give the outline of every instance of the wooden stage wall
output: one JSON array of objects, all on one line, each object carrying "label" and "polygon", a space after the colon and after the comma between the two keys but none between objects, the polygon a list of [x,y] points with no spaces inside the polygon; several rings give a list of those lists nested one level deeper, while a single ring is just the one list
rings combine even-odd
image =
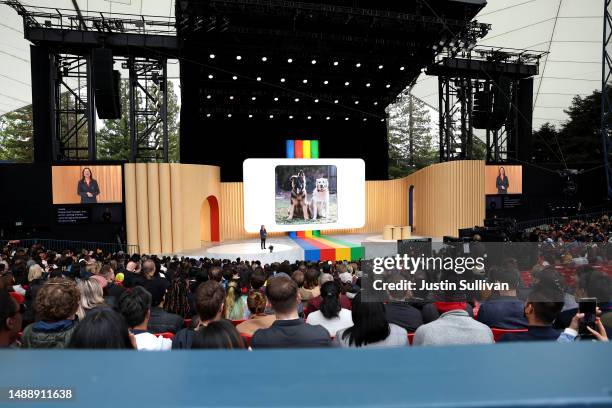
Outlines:
[{"label": "wooden stage wall", "polygon": [[[210,195],[216,198],[219,205],[220,241],[254,238],[258,235],[244,232],[242,183],[220,183],[220,169],[215,166],[180,164],[125,164],[126,219],[129,244],[139,244],[142,253],[170,253],[199,247],[210,233],[207,199]],[[485,213],[484,195],[485,189],[485,176],[484,161],[469,161],[457,161],[435,164],[401,179],[382,181],[366,181],[366,223],[363,228],[322,231],[327,234],[358,233],[382,233],[384,225],[408,225],[408,190],[413,185],[414,233],[421,236],[441,237],[445,235],[457,236],[457,229],[482,225]],[[272,236],[285,234],[272,232]]]}]

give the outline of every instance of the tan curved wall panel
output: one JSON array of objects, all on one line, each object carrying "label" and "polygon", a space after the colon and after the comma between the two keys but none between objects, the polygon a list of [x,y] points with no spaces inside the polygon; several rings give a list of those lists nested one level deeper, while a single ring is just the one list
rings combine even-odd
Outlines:
[{"label": "tan curved wall panel", "polygon": [[138,244],[141,253],[149,253],[149,226],[148,205],[147,201],[148,193],[147,170],[146,164],[142,163],[135,164],[136,170],[136,196],[138,229]]},{"label": "tan curved wall panel", "polygon": [[169,253],[173,251],[172,228],[172,216],[171,193],[170,170],[170,166],[167,162],[159,165],[159,188],[160,210],[161,251],[164,253]]},{"label": "tan curved wall panel", "polygon": [[182,205],[181,174],[181,164],[174,163],[170,165],[170,178],[171,200],[171,206],[172,212],[171,216],[172,240],[173,246],[172,251],[180,251],[183,247],[182,229],[183,215],[181,211]]},{"label": "tan curved wall panel", "polygon": [[128,198],[125,203],[126,213],[127,243],[130,245],[138,245],[138,228],[137,217],[136,190],[136,172],[134,164],[124,164],[125,183],[124,188],[126,197]]},{"label": "tan curved wall panel", "polygon": [[161,247],[160,203],[159,184],[159,164],[155,163],[147,163],[147,182],[148,188],[147,195],[149,226],[149,251],[152,253],[161,253]]}]

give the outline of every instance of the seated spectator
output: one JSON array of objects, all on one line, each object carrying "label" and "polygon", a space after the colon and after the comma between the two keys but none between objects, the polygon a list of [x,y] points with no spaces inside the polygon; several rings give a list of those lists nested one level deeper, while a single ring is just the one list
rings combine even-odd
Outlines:
[{"label": "seated spectator", "polygon": [[[592,297],[597,299],[597,305],[600,309],[602,313],[600,317],[604,326],[609,330],[612,329],[612,303],[610,302],[612,295],[612,287],[610,277],[600,272],[591,270],[590,272],[586,272],[582,271],[577,273],[578,278],[576,284],[576,299]],[[554,322],[553,327],[556,329],[563,329],[569,326],[572,319],[579,309],[577,303],[575,308],[562,311]]]},{"label": "seated spectator", "polygon": [[24,309],[23,303],[20,305],[14,298],[10,296],[8,292],[4,290],[0,290],[0,349],[15,346],[22,326],[22,316]]},{"label": "seated spectator", "polygon": [[263,294],[265,294],[265,290],[264,286],[266,281],[266,275],[264,271],[261,267],[256,267],[250,277],[250,282],[251,290],[255,291],[259,291]]},{"label": "seated spectator", "polygon": [[227,285],[224,306],[224,318],[231,320],[242,320],[247,319],[250,313],[247,305],[246,296],[242,295],[240,285],[237,280],[231,280]]},{"label": "seated spectator", "polygon": [[[584,317],[584,313],[577,313],[572,319],[569,327],[565,328],[564,332],[562,332],[556,342],[564,343],[572,342],[580,338],[579,333],[579,328],[581,321]],[[595,323],[597,330],[595,330],[588,326],[586,328],[591,334],[593,338],[599,341],[605,342],[609,341],[606,330],[599,317],[596,317]]]},{"label": "seated spectator", "polygon": [[181,268],[175,273],[175,277],[172,282],[165,295],[164,310],[169,313],[178,315],[184,318],[192,317],[192,308],[190,304],[190,297],[188,275],[186,268]]},{"label": "seated spectator", "polygon": [[312,325],[321,325],[328,331],[330,336],[334,336],[337,331],[353,326],[353,323],[350,310],[342,308],[340,302],[340,295],[341,289],[339,284],[333,281],[322,284],[320,289],[322,301],[319,309],[309,314],[305,322]]},{"label": "seated spectator", "polygon": [[298,315],[298,305],[300,301],[297,284],[291,278],[278,275],[268,281],[266,288],[266,294],[275,312],[276,320],[270,328],[256,330],[250,343],[253,348],[276,348],[325,347],[329,346],[331,341],[327,330],[321,326],[312,326],[305,323]]},{"label": "seated spectator", "polygon": [[75,318],[80,302],[80,293],[75,283],[65,278],[52,278],[39,289],[35,301],[35,310],[38,321],[27,326],[24,330],[22,337],[22,348],[66,348],[69,342],[75,326]]},{"label": "seated spectator", "polygon": [[97,279],[102,277],[93,274],[89,279],[81,280],[76,284],[81,294],[79,308],[77,312],[77,315],[80,321],[92,310],[99,307],[109,307],[104,303],[103,290]]},{"label": "seated spectator", "polygon": [[35,320],[34,311],[34,300],[36,297],[37,293],[44,283],[43,276],[43,271],[39,264],[34,264],[29,267],[28,272],[28,280],[29,284],[26,291],[25,300],[26,309],[23,318],[26,325],[34,321]]},{"label": "seated spectator", "polygon": [[516,290],[520,279],[517,270],[510,268],[495,268],[491,271],[490,278],[491,282],[506,283],[509,289],[495,293],[480,305],[477,317],[477,320],[492,328],[509,329],[519,329],[526,328],[527,324],[523,311],[523,302],[517,296]]},{"label": "seated spectator", "polygon": [[[411,297],[410,291],[406,290],[388,290],[389,301],[386,305],[386,316],[389,323],[395,324],[405,329],[409,332],[414,332],[417,328],[423,324],[422,312],[406,301]],[[406,279],[397,273],[388,279],[389,283],[399,284]]]},{"label": "seated spectator", "polygon": [[114,269],[108,264],[106,264],[101,267],[99,275],[105,279],[107,283],[103,288],[105,303],[110,306],[114,305],[121,294],[125,289],[120,285],[115,282],[116,275],[115,277]]},{"label": "seated spectator", "polygon": [[163,286],[154,285],[148,290],[151,295],[152,300],[150,316],[148,324],[148,331],[152,333],[162,333],[166,332],[177,333],[183,326],[184,318],[176,314],[170,313],[164,310],[164,301],[166,293],[163,288]]},{"label": "seated spectator", "polygon": [[246,347],[244,341],[232,323],[226,320],[212,321],[207,325],[200,328],[193,339],[192,349],[245,349]]},{"label": "seated spectator", "polygon": [[553,329],[552,324],[555,319],[563,308],[564,298],[563,292],[560,287],[551,282],[547,282],[541,281],[533,287],[524,306],[524,311],[528,324],[526,332],[514,333],[505,334],[499,341],[501,342],[518,341],[556,341],[559,337],[560,331]]},{"label": "seated spectator", "polygon": [[118,300],[117,304],[117,308],[124,318],[132,334],[134,335],[137,349],[151,351],[170,350],[172,345],[172,340],[161,337],[148,332],[148,324],[150,316],[150,311],[152,299],[151,295],[147,290],[140,286],[136,286],[130,290],[125,291]]},{"label": "seated spectator", "polygon": [[240,334],[246,334],[244,335],[252,336],[258,329],[270,327],[276,319],[275,315],[266,314],[265,312],[267,301],[266,296],[258,291],[254,291],[247,297],[247,305],[251,314],[249,318],[236,326],[236,328]]},{"label": "seated spectator", "polygon": [[150,292],[160,292],[165,293],[168,288],[170,284],[166,279],[160,276],[159,271],[155,262],[151,259],[147,259],[147,260],[143,262],[142,271],[142,275],[145,280],[142,286]]},{"label": "seated spectator", "polygon": [[135,349],[134,345],[124,318],[117,312],[109,308],[97,308],[90,313],[78,324],[73,333],[68,347],[78,349]]},{"label": "seated spectator", "polygon": [[123,286],[126,288],[130,288],[136,286],[142,286],[145,282],[145,278],[142,276],[140,263],[132,260],[128,262],[124,275]]},{"label": "seated spectator", "polygon": [[489,327],[473,319],[465,309],[465,305],[461,302],[444,302],[449,310],[444,312],[436,320],[421,326],[416,330],[413,341],[413,345],[449,345],[472,344],[488,344],[493,343],[493,335]]},{"label": "seated spectator", "polygon": [[314,268],[308,268],[304,274],[304,282],[303,287],[300,288],[299,293],[305,307],[307,302],[312,299],[320,296],[319,277],[320,271]]},{"label": "seated spectator", "polygon": [[399,326],[388,322],[386,316],[385,305],[381,302],[368,302],[362,301],[361,292],[353,300],[353,306],[351,311],[353,323],[351,327],[338,331],[333,342],[341,347],[387,347],[406,346],[408,343],[407,331]]},{"label": "seated spectator", "polygon": [[[307,309],[308,313],[319,310],[322,300],[320,295],[314,298],[313,298],[307,302]],[[342,308],[350,310],[352,306],[351,300],[349,298],[342,290],[340,296],[340,303]],[[319,285],[321,286],[325,283],[331,281],[335,281],[332,275],[328,273],[321,273],[319,279]]]},{"label": "seated spectator", "polygon": [[199,285],[195,294],[195,308],[198,314],[199,321],[195,329],[187,328],[180,330],[174,337],[172,345],[172,349],[191,349],[194,337],[196,331],[213,321],[217,321],[221,319],[224,304],[225,292],[223,288],[219,282],[211,279]]}]

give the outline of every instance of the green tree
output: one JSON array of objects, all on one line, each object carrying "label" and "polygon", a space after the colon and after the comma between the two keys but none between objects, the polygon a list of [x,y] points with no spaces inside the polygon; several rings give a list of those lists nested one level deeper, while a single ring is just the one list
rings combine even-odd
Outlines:
[{"label": "green tree", "polygon": [[33,140],[32,117],[32,105],[28,105],[0,116],[0,160],[19,162],[33,162]]},{"label": "green tree", "polygon": [[403,177],[417,170],[436,162],[438,158],[437,150],[432,143],[431,121],[426,105],[408,92],[401,94],[397,102],[389,106],[388,111],[389,120],[388,131],[389,161],[389,178],[395,178]]},{"label": "green tree", "polygon": [[[115,120],[106,120],[103,127],[98,132],[97,138],[99,159],[122,160],[128,160],[130,151],[129,134],[129,81],[121,81],[120,94],[122,109],[122,118]],[[167,103],[168,136],[169,162],[179,162],[179,108],[177,95],[174,91],[174,84],[168,80]],[[162,128],[159,124],[148,136],[149,145],[162,149]],[[139,110],[145,109],[150,110],[154,108],[146,105],[146,100],[139,94],[136,101]],[[149,86],[147,91],[156,99],[160,89],[156,86]],[[143,131],[146,126],[143,122],[137,123],[139,132]]]}]

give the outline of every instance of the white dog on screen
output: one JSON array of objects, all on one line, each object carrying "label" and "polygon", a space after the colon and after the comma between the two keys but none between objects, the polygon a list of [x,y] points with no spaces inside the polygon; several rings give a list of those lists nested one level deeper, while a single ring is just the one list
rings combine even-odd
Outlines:
[{"label": "white dog on screen", "polygon": [[312,219],[327,218],[328,214],[329,202],[329,198],[328,179],[324,178],[317,178],[316,181],[316,186],[313,191],[310,203],[310,209]]}]

